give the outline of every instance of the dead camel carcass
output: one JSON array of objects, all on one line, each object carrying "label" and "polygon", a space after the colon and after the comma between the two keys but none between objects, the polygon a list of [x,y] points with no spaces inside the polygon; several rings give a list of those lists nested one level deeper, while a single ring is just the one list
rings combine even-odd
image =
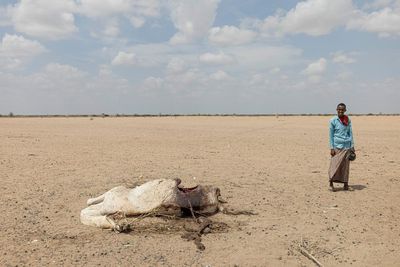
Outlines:
[{"label": "dead camel carcass", "polygon": [[203,186],[199,185],[192,188],[185,188],[180,186],[181,179],[159,179],[147,182],[139,186],[133,188],[129,188],[122,186],[115,187],[98,197],[89,199],[87,202],[88,207],[82,210],[80,215],[80,219],[83,224],[104,228],[113,229],[117,231],[125,231],[124,226],[118,223],[113,217],[116,213],[125,216],[134,216],[151,213],[169,214],[178,215],[184,210],[204,215],[209,215],[224,210],[219,199],[220,195],[219,188],[212,186]]}]

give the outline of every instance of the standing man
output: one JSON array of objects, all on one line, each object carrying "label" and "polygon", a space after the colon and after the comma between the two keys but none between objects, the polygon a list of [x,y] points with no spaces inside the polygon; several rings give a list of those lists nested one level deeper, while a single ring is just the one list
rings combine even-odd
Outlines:
[{"label": "standing man", "polygon": [[337,105],[337,115],[330,119],[329,133],[330,147],[331,160],[329,170],[329,182],[333,192],[334,190],[334,182],[344,184],[344,190],[349,190],[348,184],[350,164],[349,155],[350,157],[351,152],[355,152],[353,138],[351,121],[349,117],[345,114],[346,110],[346,106],[343,102]]}]

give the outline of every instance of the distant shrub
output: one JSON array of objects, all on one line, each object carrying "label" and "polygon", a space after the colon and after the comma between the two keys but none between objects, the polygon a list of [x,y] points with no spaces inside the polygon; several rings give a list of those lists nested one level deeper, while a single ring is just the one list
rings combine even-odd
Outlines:
[{"label": "distant shrub", "polygon": [[14,116],[13,112],[10,112],[9,115],[9,117],[13,117]]}]

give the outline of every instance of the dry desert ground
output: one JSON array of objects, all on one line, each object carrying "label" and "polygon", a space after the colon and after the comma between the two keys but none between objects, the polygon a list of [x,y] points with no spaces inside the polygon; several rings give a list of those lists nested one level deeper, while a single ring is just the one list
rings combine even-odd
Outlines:
[{"label": "dry desert ground", "polygon": [[[357,156],[356,161],[351,164],[350,179],[351,191],[331,192],[328,187],[327,170],[329,165],[328,128],[329,116],[260,117],[195,117],[62,118],[0,118],[0,214],[0,266],[252,266],[314,266],[313,262],[300,253],[300,245],[325,266],[400,266],[400,116],[352,116]],[[216,214],[210,219],[228,226],[222,231],[215,231],[203,236],[204,251],[197,250],[195,244],[181,238],[182,232],[173,227],[175,222],[168,226],[168,218],[150,218],[148,222],[153,227],[146,227],[146,218],[134,225],[131,233],[117,233],[83,225],[79,220],[79,214],[87,199],[100,194],[116,186],[148,181],[157,178],[181,178],[184,184],[190,186],[197,183],[217,185],[230,208],[257,211],[257,215],[236,215]],[[165,227],[157,227],[157,222]]]}]

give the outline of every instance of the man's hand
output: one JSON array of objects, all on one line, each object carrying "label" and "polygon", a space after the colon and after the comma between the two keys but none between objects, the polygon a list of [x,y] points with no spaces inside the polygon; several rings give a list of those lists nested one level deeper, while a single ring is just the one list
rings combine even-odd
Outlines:
[{"label": "man's hand", "polygon": [[334,149],[331,149],[330,153],[332,157],[336,155],[334,154],[336,154]]}]

